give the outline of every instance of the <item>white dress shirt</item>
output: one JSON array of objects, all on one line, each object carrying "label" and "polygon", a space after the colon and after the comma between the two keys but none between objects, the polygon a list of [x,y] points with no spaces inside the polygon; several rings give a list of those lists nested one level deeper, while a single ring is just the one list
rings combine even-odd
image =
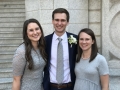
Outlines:
[{"label": "white dress shirt", "polygon": [[[52,40],[51,53],[50,68],[50,82],[53,83],[57,83],[56,76],[57,61],[57,48],[58,42],[59,42],[57,38],[60,36],[58,36],[54,33],[53,36]],[[71,82],[70,74],[69,61],[69,56],[68,41],[66,32],[59,38],[62,38],[63,51],[63,55],[64,69],[64,78],[63,83],[66,83]]]}]

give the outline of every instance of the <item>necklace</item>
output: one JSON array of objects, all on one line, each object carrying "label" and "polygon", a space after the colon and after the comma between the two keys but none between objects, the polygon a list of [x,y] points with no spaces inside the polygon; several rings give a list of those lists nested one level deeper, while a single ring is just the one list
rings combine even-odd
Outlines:
[{"label": "necklace", "polygon": [[90,57],[86,58],[81,57],[83,58],[81,59],[86,59],[84,60],[89,59],[90,59]]},{"label": "necklace", "polygon": [[90,55],[89,57],[84,57],[86,58],[83,57],[83,53],[81,58],[83,59],[90,59]]}]

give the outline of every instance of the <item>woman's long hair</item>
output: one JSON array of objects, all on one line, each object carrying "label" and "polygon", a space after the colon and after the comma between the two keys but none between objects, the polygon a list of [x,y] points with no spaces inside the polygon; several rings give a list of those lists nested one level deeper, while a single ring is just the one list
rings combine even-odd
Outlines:
[{"label": "woman's long hair", "polygon": [[83,32],[91,36],[91,37],[94,42],[94,44],[93,42],[91,49],[92,47],[91,54],[89,62],[93,61],[96,56],[97,56],[98,50],[96,40],[94,33],[91,29],[87,28],[85,28],[81,30],[78,34],[78,53],[76,62],[79,62],[83,52],[79,45],[79,38],[81,33]]},{"label": "woman's long hair", "polygon": [[28,63],[29,63],[28,66],[29,70],[32,70],[34,66],[33,60],[31,55],[31,51],[33,48],[31,41],[28,37],[27,34],[27,28],[30,23],[36,23],[39,27],[41,31],[42,35],[41,33],[41,37],[38,42],[38,48],[41,55],[44,60],[46,61],[45,45],[44,35],[43,30],[39,22],[35,19],[29,19],[25,21],[23,25],[23,38],[25,46],[25,58]]}]

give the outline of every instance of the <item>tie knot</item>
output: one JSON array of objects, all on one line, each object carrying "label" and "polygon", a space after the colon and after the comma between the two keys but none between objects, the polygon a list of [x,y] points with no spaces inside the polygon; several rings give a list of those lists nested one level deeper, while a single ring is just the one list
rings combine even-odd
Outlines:
[{"label": "tie knot", "polygon": [[58,38],[59,42],[62,41],[62,38]]}]

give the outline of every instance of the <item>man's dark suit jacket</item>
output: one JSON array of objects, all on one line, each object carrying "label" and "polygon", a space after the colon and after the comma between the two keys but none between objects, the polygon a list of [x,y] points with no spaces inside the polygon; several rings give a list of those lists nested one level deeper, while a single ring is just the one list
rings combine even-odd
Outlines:
[{"label": "man's dark suit jacket", "polygon": [[[47,60],[47,65],[46,65],[44,74],[43,83],[44,90],[50,90],[50,78],[49,74],[50,76],[49,72],[50,66],[51,53],[51,49],[52,41],[53,33],[45,37],[46,45]],[[72,44],[72,48],[71,46],[68,41],[68,45],[69,49],[68,48],[69,52],[69,58],[70,72],[72,84],[73,85],[72,88],[74,87],[75,79],[75,75],[74,71],[76,59],[77,49],[77,44]],[[77,35],[71,33],[65,32],[67,33],[67,37],[70,37],[70,35],[74,35],[72,36],[75,37],[77,40]]]}]

